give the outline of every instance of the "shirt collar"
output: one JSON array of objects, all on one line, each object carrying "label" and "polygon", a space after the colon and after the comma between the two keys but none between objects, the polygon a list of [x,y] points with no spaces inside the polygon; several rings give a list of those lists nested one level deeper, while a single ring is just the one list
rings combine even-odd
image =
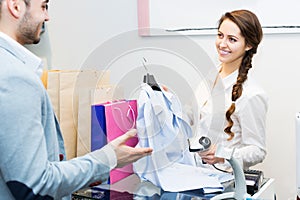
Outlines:
[{"label": "shirt collar", "polygon": [[[146,83],[142,83],[142,88],[146,91],[149,96],[149,99],[151,99],[151,103],[153,106],[153,107],[157,108],[161,107],[162,102],[165,102],[168,106],[168,110],[169,108],[177,117],[182,118],[182,110],[180,100],[173,93],[166,91],[163,89],[160,90],[162,91],[155,91]],[[158,93],[164,100],[164,101],[160,98],[153,98],[153,97],[157,96],[153,94]],[[162,88],[162,87],[159,83],[160,88]]]},{"label": "shirt collar", "polygon": [[227,76],[223,78],[222,79],[222,83],[224,84],[224,88],[227,89],[231,87],[236,81],[238,76],[238,71],[239,71],[237,68],[236,70],[232,72],[232,73]]},{"label": "shirt collar", "polygon": [[14,55],[25,64],[31,68],[39,77],[42,75],[43,68],[43,64],[41,59],[35,55],[23,46],[9,36],[4,33],[0,31],[0,39],[1,39],[6,43],[5,48],[6,49],[11,53]]}]

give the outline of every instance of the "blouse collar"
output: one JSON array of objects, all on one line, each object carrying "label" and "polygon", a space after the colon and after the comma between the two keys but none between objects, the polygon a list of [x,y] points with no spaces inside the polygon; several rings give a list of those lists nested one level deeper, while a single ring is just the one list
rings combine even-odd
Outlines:
[{"label": "blouse collar", "polygon": [[231,87],[236,81],[238,76],[238,69],[236,70],[227,76],[223,78],[222,79],[225,89],[227,89]]}]

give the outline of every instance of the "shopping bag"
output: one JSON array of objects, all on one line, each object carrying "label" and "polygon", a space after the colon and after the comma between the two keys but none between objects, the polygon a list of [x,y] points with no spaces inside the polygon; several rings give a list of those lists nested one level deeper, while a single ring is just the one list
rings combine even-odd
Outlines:
[{"label": "shopping bag", "polygon": [[[91,108],[92,111],[91,116],[91,151],[99,149],[115,138],[123,134],[132,128],[136,128],[137,106],[137,100],[120,100],[118,101],[108,102],[101,104],[92,105]],[[122,168],[118,168],[111,170],[108,184],[109,183],[112,184],[132,174],[133,173],[132,164],[128,164]],[[133,137],[126,142],[126,145],[130,146],[135,147],[138,142],[137,137]]]},{"label": "shopping bag", "polygon": [[46,86],[47,91],[52,103],[52,106],[56,115],[56,116],[59,121],[59,87],[60,89],[59,82],[59,76],[60,70],[47,70],[49,71],[44,71],[43,76],[44,80],[43,81],[45,88]]},{"label": "shopping bag", "polygon": [[109,84],[109,71],[91,70],[49,70],[47,78],[47,90],[53,105],[54,110],[59,121],[64,141],[67,157],[69,159],[76,157],[77,147],[77,139],[78,117],[78,101],[79,91],[83,89],[89,90],[100,86]]},{"label": "shopping bag", "polygon": [[115,85],[102,85],[101,87],[88,90],[84,88],[79,91],[78,108],[78,124],[77,147],[77,156],[81,156],[87,153],[91,152],[91,105],[98,104],[106,102],[124,98],[124,92],[122,87]]}]

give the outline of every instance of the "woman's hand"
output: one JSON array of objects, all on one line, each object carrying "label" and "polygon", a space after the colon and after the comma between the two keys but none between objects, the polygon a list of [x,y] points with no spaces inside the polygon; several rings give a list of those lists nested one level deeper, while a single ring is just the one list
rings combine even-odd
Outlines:
[{"label": "woman's hand", "polygon": [[215,157],[216,145],[212,145],[207,151],[199,152],[198,153],[201,158],[205,163],[210,164],[223,163],[225,162],[225,159],[223,158]]},{"label": "woman's hand", "polygon": [[167,86],[163,85],[161,86],[164,91],[168,92],[168,90]]}]

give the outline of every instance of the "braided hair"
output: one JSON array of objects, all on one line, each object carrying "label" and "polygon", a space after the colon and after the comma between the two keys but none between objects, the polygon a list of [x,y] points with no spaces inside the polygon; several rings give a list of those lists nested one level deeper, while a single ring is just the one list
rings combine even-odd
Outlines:
[{"label": "braided hair", "polygon": [[231,117],[235,110],[235,103],[238,98],[242,95],[243,89],[243,83],[246,81],[249,69],[252,68],[252,59],[253,55],[257,53],[257,48],[263,37],[263,33],[261,25],[256,15],[248,10],[237,10],[225,13],[219,21],[218,30],[225,19],[228,19],[235,23],[239,28],[241,32],[241,34],[245,39],[246,45],[253,47],[246,51],[244,56],[243,56],[241,64],[239,68],[238,75],[236,82],[233,86],[231,99],[232,103],[230,107],[226,112],[225,116],[228,123],[227,127],[223,131],[229,135],[228,141],[234,137],[234,134],[231,129],[233,125],[233,121]]}]

